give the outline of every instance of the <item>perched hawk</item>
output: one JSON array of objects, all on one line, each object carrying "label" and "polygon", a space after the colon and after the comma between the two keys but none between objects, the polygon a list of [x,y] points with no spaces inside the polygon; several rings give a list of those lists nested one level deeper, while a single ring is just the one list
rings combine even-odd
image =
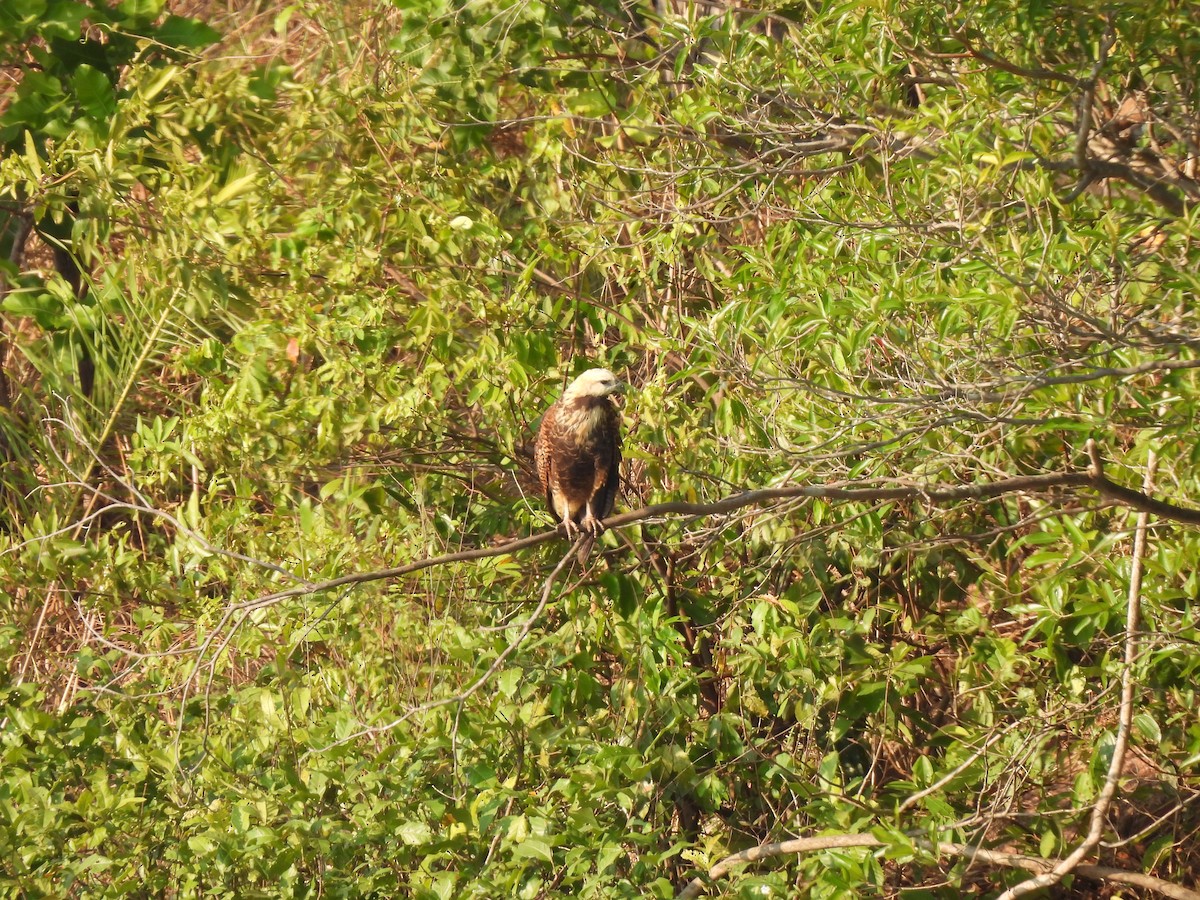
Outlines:
[{"label": "perched hawk", "polygon": [[620,417],[611,396],[625,387],[610,370],[597,368],[585,371],[568,386],[561,399],[549,408],[542,420],[535,445],[536,468],[551,512],[563,523],[569,537],[580,531],[595,536],[603,529],[601,520],[612,512],[619,484],[619,467],[621,459]]}]

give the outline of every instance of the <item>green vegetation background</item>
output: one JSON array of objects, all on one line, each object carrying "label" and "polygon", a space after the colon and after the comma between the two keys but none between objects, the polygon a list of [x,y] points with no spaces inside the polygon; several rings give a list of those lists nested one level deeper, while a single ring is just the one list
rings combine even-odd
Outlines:
[{"label": "green vegetation background", "polygon": [[[1151,492],[1184,505],[1200,496],[1196,464],[1200,35],[1186,3],[806,1],[770,10],[501,0],[213,5],[10,0],[0,13],[6,94],[0,101],[0,248],[4,256],[0,582],[0,890],[11,896],[663,897],[732,851],[793,836],[873,832],[885,845],[773,859],[726,882],[729,896],[957,896],[998,892],[1021,874],[933,854],[925,840],[963,842],[1061,858],[1081,839],[1114,749],[1134,516],[1086,491],[1007,495],[984,503],[778,501],[724,516],[649,519],[606,537],[588,569],[566,571],[524,641],[516,642],[565,543],[257,604],[274,591],[501,542],[550,527],[530,472],[532,429],[568,377],[595,363],[617,369],[637,387],[625,403],[627,482],[618,510],[786,484],[957,485],[1084,467],[1084,441],[1096,439],[1115,481]],[[1196,530],[1153,519],[1146,557],[1131,750],[1098,860],[1186,884],[1198,877],[1197,542]]]}]

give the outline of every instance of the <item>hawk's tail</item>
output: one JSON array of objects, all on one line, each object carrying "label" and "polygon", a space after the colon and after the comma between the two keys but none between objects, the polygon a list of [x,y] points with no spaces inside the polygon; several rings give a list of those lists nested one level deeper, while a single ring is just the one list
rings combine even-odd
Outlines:
[{"label": "hawk's tail", "polygon": [[581,537],[581,544],[578,551],[577,556],[578,561],[582,564],[586,562],[593,547],[596,542],[596,536],[592,534],[586,534]]}]

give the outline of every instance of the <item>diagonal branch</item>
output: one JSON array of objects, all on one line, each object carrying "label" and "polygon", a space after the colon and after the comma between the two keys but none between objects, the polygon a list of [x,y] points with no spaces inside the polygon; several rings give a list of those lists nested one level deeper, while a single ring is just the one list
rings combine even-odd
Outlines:
[{"label": "diagonal branch", "polygon": [[[780,500],[815,499],[848,502],[882,502],[908,500],[936,504],[968,500],[987,500],[1013,494],[1037,494],[1065,488],[1092,489],[1108,502],[1188,525],[1200,525],[1200,511],[1155,499],[1147,494],[1118,485],[1105,476],[1093,442],[1089,442],[1090,467],[1086,470],[1019,476],[995,481],[961,485],[879,484],[855,487],[842,482],[826,485],[795,485],[744,491],[710,503],[675,501],[656,504],[608,518],[603,524],[609,528],[620,528],[640,522],[675,516],[690,520],[733,513],[743,509],[767,507]],[[561,528],[494,545],[421,559],[398,566],[350,574],[322,581],[300,584],[226,606],[219,620],[204,639],[190,645],[151,653],[138,653],[103,639],[104,645],[139,658],[199,656],[184,687],[185,697],[199,674],[201,662],[211,654],[210,667],[220,656],[229,638],[224,632],[228,625],[235,629],[251,612],[291,599],[309,596],[345,587],[395,579],[432,567],[508,555],[551,541],[561,534]],[[156,513],[137,504],[124,504],[107,497],[110,503],[130,511]]]},{"label": "diagonal branch", "polygon": [[391,730],[417,714],[448,705],[461,705],[491,679],[507,659],[525,640],[549,603],[553,587],[562,572],[573,559],[581,558],[584,542],[590,540],[588,536],[580,535],[549,575],[544,583],[539,603],[522,624],[516,635],[490,665],[487,670],[466,688],[453,695],[417,705],[408,709],[403,715],[383,725],[366,728],[343,737],[326,746],[309,750],[305,755],[320,753],[362,737],[380,734]]},{"label": "diagonal branch", "polygon": [[[749,507],[763,507],[780,500],[817,499],[850,502],[879,502],[913,500],[937,504],[968,500],[986,500],[1017,493],[1041,493],[1064,488],[1091,488],[1108,502],[1188,525],[1200,525],[1200,510],[1178,506],[1120,485],[1105,477],[1096,457],[1088,470],[1030,475],[964,485],[910,485],[851,487],[844,484],[787,486],[744,491],[711,503],[670,501],[609,517],[603,523],[606,528],[619,528],[668,515],[692,518],[723,515]],[[305,583],[229,606],[229,614],[267,607],[286,600],[348,586],[394,579],[436,566],[513,554],[554,539],[562,533],[559,528],[496,545],[421,559],[395,567],[350,574],[319,582]],[[171,655],[182,655],[195,651],[195,647],[168,651]]]},{"label": "diagonal branch", "polygon": [[1071,74],[1042,66],[1032,67],[1023,66],[1004,57],[990,48],[982,47],[962,28],[956,28],[952,26],[949,34],[961,44],[969,56],[989,66],[1019,77],[1035,80],[1050,81],[1068,84],[1076,83],[1080,80]]}]

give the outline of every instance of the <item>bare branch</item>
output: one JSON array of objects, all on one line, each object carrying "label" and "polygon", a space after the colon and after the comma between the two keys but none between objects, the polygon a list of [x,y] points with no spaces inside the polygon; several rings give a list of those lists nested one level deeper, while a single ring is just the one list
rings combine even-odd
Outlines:
[{"label": "bare branch", "polygon": [[[1040,493],[1056,489],[1090,487],[1111,502],[1189,525],[1200,525],[1200,511],[1157,500],[1143,493],[1116,484],[1102,474],[1094,475],[1089,470],[1021,476],[989,482],[961,485],[905,485],[881,487],[848,487],[843,484],[791,486],[744,491],[711,503],[670,501],[609,517],[604,522],[605,528],[618,528],[665,516],[705,517],[726,514],[748,507],[760,507],[779,500],[818,499],[851,502],[915,500],[933,503],[992,499],[1014,493]],[[285,600],[351,585],[393,579],[436,566],[507,555],[547,542],[563,532],[557,529],[496,545],[421,559],[399,566],[346,575],[324,581],[301,585],[268,594],[230,606],[230,613],[262,608]]]},{"label": "bare branch", "polygon": [[1075,163],[1081,175],[1081,182],[1091,180],[1087,153],[1092,130],[1096,84],[1108,59],[1108,55],[1117,37],[1110,24],[1105,29],[1098,51],[1097,57],[1089,76],[1081,82],[1082,90],[1077,104],[1078,118],[1075,148]]},{"label": "bare branch", "polygon": [[1020,724],[1020,720],[1015,720],[1006,727],[990,735],[981,747],[969,755],[963,762],[956,766],[935,782],[924,788],[913,793],[903,801],[897,809],[897,814],[903,813],[925,797],[936,792],[944,787],[986,753],[988,749],[1005,737]]},{"label": "bare branch", "polygon": [[[1150,373],[1200,369],[1200,359],[1161,359],[1124,367],[1101,366],[1070,374],[1050,375],[1044,372],[988,382],[969,384],[951,384],[938,390],[912,397],[893,397],[857,393],[829,388],[808,380],[794,377],[766,380],[798,384],[827,396],[853,400],[862,400],[881,405],[918,407],[943,403],[948,400],[984,403],[1013,401],[1015,395],[1025,395],[1046,387],[1087,383],[1108,378],[1114,379],[1127,378]],[[1011,386],[1016,388],[1016,392],[1006,392],[999,389]]]},{"label": "bare branch", "polygon": [[[834,849],[875,848],[886,846],[885,842],[870,834],[840,834],[798,839],[761,845],[726,857],[710,869],[707,875],[693,879],[676,896],[676,900],[694,900],[704,894],[710,883],[724,876],[736,867],[765,858]],[[1200,900],[1200,892],[1150,875],[1104,866],[1081,865],[1074,869],[1076,874],[1095,880],[1127,884],[1154,891],[1173,900]],[[934,844],[918,839],[917,845],[936,853],[962,857],[998,867],[1023,869],[1040,873],[1057,861],[946,842]]]}]

